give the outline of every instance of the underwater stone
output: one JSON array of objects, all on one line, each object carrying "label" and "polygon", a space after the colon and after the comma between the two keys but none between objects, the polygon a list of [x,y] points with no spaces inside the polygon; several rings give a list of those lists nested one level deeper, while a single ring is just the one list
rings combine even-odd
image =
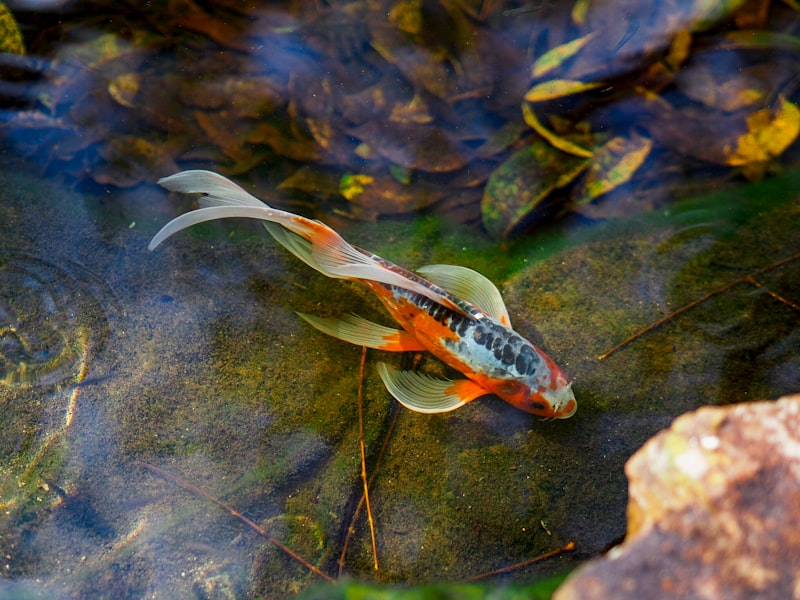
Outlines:
[{"label": "underwater stone", "polygon": [[677,418],[669,429],[651,438],[625,465],[629,483],[628,532],[624,543],[578,569],[553,596],[555,600],[599,598],[631,599],[636,598],[800,598],[800,394],[774,401],[756,402],[723,407],[705,407]]}]

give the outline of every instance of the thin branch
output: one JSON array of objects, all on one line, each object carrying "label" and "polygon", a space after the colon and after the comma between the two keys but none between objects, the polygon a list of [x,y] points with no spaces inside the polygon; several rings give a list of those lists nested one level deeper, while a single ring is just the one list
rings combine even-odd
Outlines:
[{"label": "thin branch", "polygon": [[[597,360],[603,360],[624,347],[636,339],[660,326],[711,298],[724,292],[739,284],[750,284],[760,288],[764,287],[755,282],[755,276],[768,272],[800,258],[800,253],[796,253],[733,281],[695,300],[640,330],[599,356]],[[798,306],[766,289],[766,291],[775,299],[796,309],[800,310]]]},{"label": "thin branch", "polygon": [[[387,429],[382,446],[375,461],[374,469],[369,478],[368,485],[372,487],[377,476],[379,467],[389,446],[389,442],[396,426],[401,411],[397,402],[391,403],[392,417]],[[350,541],[355,532],[355,525],[362,509],[365,505],[365,497],[363,493],[354,511],[343,543],[342,550],[338,563],[339,567],[338,577],[343,577],[346,564],[346,558]]]},{"label": "thin branch", "polygon": [[465,581],[476,581],[511,572],[521,569],[536,563],[558,555],[564,553],[573,551],[576,543],[571,541],[560,548],[552,550],[533,558],[499,569],[486,573],[467,578]]},{"label": "thin branch", "polygon": [[366,467],[366,455],[364,429],[363,406],[363,388],[367,351],[367,347],[363,346],[359,375],[358,402],[359,430],[359,440],[361,459],[361,473],[363,484],[363,497],[365,501],[371,538],[374,564],[374,570],[379,570],[376,538],[374,524],[369,497],[369,486]]},{"label": "thin branch", "polygon": [[320,570],[294,551],[278,540],[272,537],[260,526],[237,511],[232,507],[185,480],[159,467],[140,460],[134,460],[135,464],[142,466],[171,481],[181,487],[218,505],[234,517],[249,526],[293,559],[320,577],[332,583],[336,581],[333,578]]},{"label": "thin branch", "polygon": [[744,279],[755,287],[762,290],[771,297],[776,300],[795,310],[800,311],[800,306],[796,304],[765,287],[757,281],[752,277],[749,276]]}]

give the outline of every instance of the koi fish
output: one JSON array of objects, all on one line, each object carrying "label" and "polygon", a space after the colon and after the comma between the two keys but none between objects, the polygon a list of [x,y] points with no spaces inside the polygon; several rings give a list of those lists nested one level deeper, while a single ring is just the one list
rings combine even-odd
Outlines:
[{"label": "koi fish", "polygon": [[484,276],[468,268],[450,265],[431,265],[419,268],[415,273],[348,243],[334,230],[320,222],[268,206],[223,176],[209,171],[191,170],[160,179],[158,183],[170,191],[205,194],[199,201],[201,207],[173,219],[158,232],[147,247],[152,250],[173,234],[198,223],[222,218],[239,217],[258,219],[277,242],[309,266],[329,277],[357,281],[374,293],[403,329],[390,328],[354,315],[345,315],[340,319],[319,317],[302,313],[297,314],[317,330],[347,342],[384,351],[428,351],[446,364],[465,375],[467,379],[443,380],[414,372],[396,370],[383,363],[377,365],[378,372],[389,393],[409,410],[425,413],[441,413],[454,410],[479,397],[492,394],[524,411],[548,418],[568,418],[576,412],[577,404],[571,386],[563,372],[550,357],[511,328],[508,312],[497,288]]}]

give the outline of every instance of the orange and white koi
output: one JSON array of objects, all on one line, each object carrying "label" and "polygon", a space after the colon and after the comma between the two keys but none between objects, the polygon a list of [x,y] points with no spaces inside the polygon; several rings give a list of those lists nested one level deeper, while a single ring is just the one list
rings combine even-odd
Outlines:
[{"label": "orange and white koi", "polygon": [[158,181],[170,191],[205,194],[199,200],[201,207],[177,217],[161,229],[149,244],[151,251],[174,233],[198,223],[228,217],[258,218],[276,241],[305,263],[326,276],[357,281],[375,293],[402,329],[396,329],[377,324],[355,315],[346,315],[340,319],[324,318],[298,313],[310,325],[331,336],[355,344],[385,351],[428,351],[445,363],[465,375],[468,379],[444,380],[410,371],[399,371],[379,362],[378,372],[390,394],[410,410],[426,413],[440,413],[454,410],[479,397],[493,394],[524,411],[548,418],[569,418],[578,408],[573,392],[563,372],[550,357],[511,328],[508,312],[496,287],[484,276],[468,268],[450,265],[429,265],[412,272],[348,243],[334,230],[320,222],[268,206],[223,176],[209,171],[194,170],[181,172]]}]

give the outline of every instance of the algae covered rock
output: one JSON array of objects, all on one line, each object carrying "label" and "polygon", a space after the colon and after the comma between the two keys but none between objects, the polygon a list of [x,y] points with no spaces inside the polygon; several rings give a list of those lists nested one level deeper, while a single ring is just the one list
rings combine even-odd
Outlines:
[{"label": "algae covered rock", "polygon": [[624,543],[578,570],[555,594],[556,600],[587,598],[800,598],[800,394],[770,402],[757,402],[724,407],[705,407],[677,418],[670,428],[653,437],[625,464],[629,483],[628,532]]}]

